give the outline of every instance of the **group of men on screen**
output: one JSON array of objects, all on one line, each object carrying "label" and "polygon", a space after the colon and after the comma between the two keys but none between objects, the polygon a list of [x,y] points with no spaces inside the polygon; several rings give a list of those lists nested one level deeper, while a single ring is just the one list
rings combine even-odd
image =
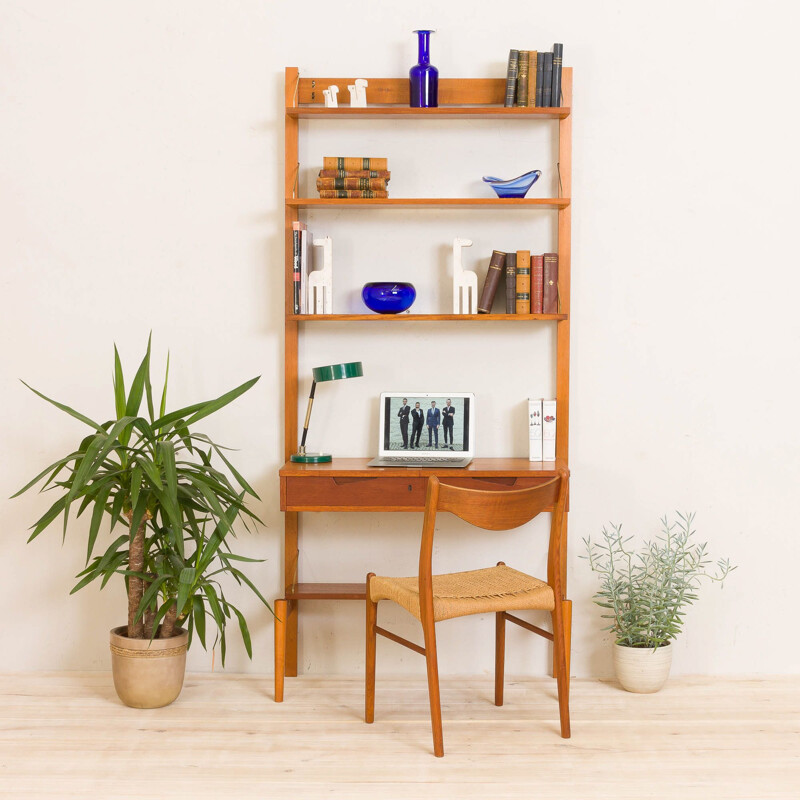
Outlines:
[{"label": "group of men on screen", "polygon": [[[401,434],[403,442],[403,449],[412,449],[420,447],[419,441],[425,424],[428,430],[428,446],[439,447],[438,432],[441,424],[444,438],[443,449],[448,447],[449,436],[449,449],[453,450],[453,438],[454,418],[456,410],[451,404],[451,400],[447,398],[445,407],[441,409],[436,407],[436,401],[431,401],[431,407],[425,412],[420,408],[420,403],[416,402],[413,410],[408,404],[407,398],[403,398],[403,403],[398,412]],[[410,441],[408,431],[410,423],[412,427]]]}]

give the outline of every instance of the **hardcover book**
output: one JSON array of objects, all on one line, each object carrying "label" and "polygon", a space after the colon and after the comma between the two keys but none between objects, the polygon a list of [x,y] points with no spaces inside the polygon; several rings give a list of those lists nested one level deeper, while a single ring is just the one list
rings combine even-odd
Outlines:
[{"label": "hardcover book", "polygon": [[554,107],[561,107],[561,83],[562,71],[563,49],[563,44],[557,43],[553,45],[553,62],[551,102]]},{"label": "hardcover book", "polygon": [[552,82],[553,60],[553,54],[550,52],[544,52],[543,69],[542,104],[546,108],[552,106]]},{"label": "hardcover book", "polygon": [[529,51],[525,50],[519,50],[519,56],[518,77],[517,81],[515,106],[524,107],[528,106]]},{"label": "hardcover book", "polygon": [[375,190],[387,191],[386,179],[377,178],[361,178],[355,177],[333,178],[327,178],[319,177],[316,182],[317,190],[344,189]]},{"label": "hardcover book", "polygon": [[324,157],[323,162],[323,169],[345,170],[349,171],[364,170],[371,170],[382,171],[388,169],[388,158],[383,158],[339,157]]},{"label": "hardcover book", "polygon": [[542,460],[547,461],[554,461],[556,457],[556,411],[557,407],[556,400],[543,400],[542,403]]},{"label": "hardcover book", "polygon": [[559,314],[558,291],[558,253],[545,253],[543,257],[543,313],[548,314]]},{"label": "hardcover book", "polygon": [[538,56],[538,52],[534,50],[529,52],[528,85],[528,107],[536,107],[536,80]]},{"label": "hardcover book", "polygon": [[382,178],[388,182],[390,180],[391,174],[389,170],[362,170],[326,169],[322,168],[319,173],[319,178]]},{"label": "hardcover book", "polygon": [[388,191],[374,190],[362,190],[349,189],[345,190],[319,190],[319,197],[322,199],[347,198],[351,199],[356,198],[383,199],[388,198]]},{"label": "hardcover book", "polygon": [[519,50],[511,49],[509,53],[507,72],[506,95],[504,105],[506,107],[513,107],[515,102],[518,73],[519,55]]},{"label": "hardcover book", "polygon": [[304,223],[296,221],[292,223],[292,245],[293,249],[292,262],[293,296],[293,314],[297,314],[301,313],[301,283],[300,260],[300,234]]},{"label": "hardcover book", "polygon": [[542,409],[542,400],[538,399],[528,398],[528,405],[529,433],[529,461],[543,461],[543,432]]},{"label": "hardcover book", "polygon": [[543,88],[544,52],[537,52],[536,84],[535,93],[535,105],[540,108],[543,104]]},{"label": "hardcover book", "polygon": [[531,262],[531,258],[530,251],[525,250],[521,250],[516,252],[516,314],[531,314],[531,270],[530,266]]},{"label": "hardcover book", "polygon": [[505,256],[505,252],[494,250],[491,257],[489,266],[478,304],[478,313],[491,313],[493,303],[497,290],[501,274],[504,270]]},{"label": "hardcover book", "polygon": [[311,313],[308,298],[308,276],[311,271],[311,259],[313,235],[308,231],[305,223],[300,223],[302,226],[300,233],[300,314],[307,314]]},{"label": "hardcover book", "polygon": [[531,256],[531,313],[535,314],[539,314],[543,313],[543,260],[544,258],[542,254]]},{"label": "hardcover book", "polygon": [[506,299],[506,314],[516,314],[516,264],[517,258],[516,253],[505,253],[505,260]]}]

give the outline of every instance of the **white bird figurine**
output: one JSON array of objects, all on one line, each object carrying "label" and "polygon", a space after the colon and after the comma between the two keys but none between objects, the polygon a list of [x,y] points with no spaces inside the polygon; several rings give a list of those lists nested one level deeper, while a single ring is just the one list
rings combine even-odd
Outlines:
[{"label": "white bird figurine", "polygon": [[368,82],[366,79],[356,79],[354,85],[348,85],[348,89],[351,97],[350,102],[351,107],[365,108],[367,106],[366,89]]},{"label": "white bird figurine", "polygon": [[325,107],[330,108],[338,108],[338,93],[339,89],[337,85],[330,85],[327,90],[323,90],[323,95],[325,99]]},{"label": "white bird figurine", "polygon": [[467,239],[455,238],[453,242],[453,259],[454,263],[453,282],[453,314],[477,314],[477,274],[473,271],[464,270],[462,262],[462,248],[472,246],[472,241]]}]

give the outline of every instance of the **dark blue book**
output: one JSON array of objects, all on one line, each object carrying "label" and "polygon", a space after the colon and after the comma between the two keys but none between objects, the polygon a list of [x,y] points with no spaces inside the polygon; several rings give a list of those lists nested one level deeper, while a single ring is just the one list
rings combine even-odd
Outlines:
[{"label": "dark blue book", "polygon": [[552,83],[551,100],[552,107],[561,107],[561,82],[562,72],[563,44],[559,43],[554,43],[553,48]]},{"label": "dark blue book", "polygon": [[535,105],[540,108],[543,104],[542,100],[543,90],[543,74],[544,52],[538,52],[537,55],[536,76]]},{"label": "dark blue book", "polygon": [[542,102],[542,107],[551,107],[552,103],[552,85],[553,63],[553,52],[544,52],[543,71]]}]

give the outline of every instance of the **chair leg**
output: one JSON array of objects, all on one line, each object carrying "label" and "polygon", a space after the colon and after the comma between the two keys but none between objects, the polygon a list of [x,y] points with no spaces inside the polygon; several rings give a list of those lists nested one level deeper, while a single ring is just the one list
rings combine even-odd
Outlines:
[{"label": "chair leg", "polygon": [[366,657],[365,680],[365,723],[372,723],[374,719],[376,662],[376,643],[377,635],[376,630],[377,604],[370,599],[370,581],[375,573],[368,573],[366,580]]},{"label": "chair leg", "polygon": [[440,696],[439,687],[438,665],[434,619],[422,619],[425,647],[432,729],[435,756],[440,758],[444,755]]},{"label": "chair leg", "polygon": [[285,664],[286,634],[286,625],[288,606],[286,599],[282,599],[274,601],[274,633],[275,691],[274,698],[276,703],[283,702],[284,692]]},{"label": "chair leg", "polygon": [[495,706],[502,706],[504,701],[504,666],[505,644],[505,612],[496,612],[496,636],[495,669]]},{"label": "chair leg", "polygon": [[552,616],[554,639],[554,659],[556,671],[561,734],[562,738],[571,738],[569,711],[569,684],[566,660],[566,632],[564,623],[563,602],[557,602]]},{"label": "chair leg", "polygon": [[562,614],[565,637],[565,650],[566,678],[567,692],[569,692],[570,678],[571,644],[572,618],[572,600],[564,600],[562,603]]}]

